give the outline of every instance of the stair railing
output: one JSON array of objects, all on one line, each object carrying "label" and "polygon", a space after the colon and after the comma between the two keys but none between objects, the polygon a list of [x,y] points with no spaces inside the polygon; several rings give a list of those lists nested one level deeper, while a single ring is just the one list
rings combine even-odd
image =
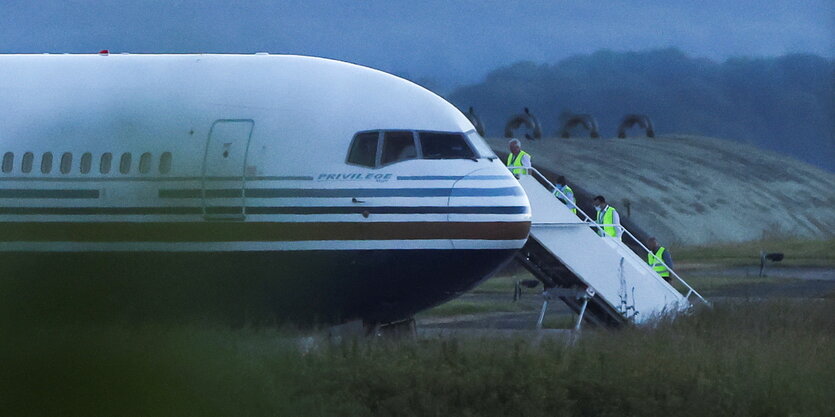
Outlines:
[{"label": "stair railing", "polygon": [[[651,253],[655,256],[653,252],[651,251],[627,229],[621,225],[607,224],[600,224],[594,219],[587,214],[574,203],[572,207],[577,209],[578,213],[582,214],[582,220],[591,227],[597,229],[598,233],[602,233],[603,227],[617,227],[643,250],[648,254]],[[670,267],[664,263],[662,259],[657,259],[676,279],[679,283],[685,287],[687,291],[684,296],[688,301],[691,296],[696,296],[703,304],[710,305],[710,303],[696,290],[682,278]],[[567,195],[560,190],[535,168],[531,167],[525,167],[528,171],[530,175],[534,176],[540,183],[547,186],[550,192],[555,193],[559,193],[565,201],[570,201]],[[568,226],[572,224],[555,224],[555,226]],[[622,241],[617,242],[626,247]]]}]

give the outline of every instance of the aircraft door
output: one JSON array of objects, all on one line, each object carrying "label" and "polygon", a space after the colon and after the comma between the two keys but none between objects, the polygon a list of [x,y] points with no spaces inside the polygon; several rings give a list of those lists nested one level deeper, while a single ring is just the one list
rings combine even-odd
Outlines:
[{"label": "aircraft door", "polygon": [[202,196],[204,217],[208,220],[243,220],[245,216],[245,169],[249,144],[254,124],[254,120],[242,119],[216,120],[212,125],[207,141],[203,164],[202,181]]}]

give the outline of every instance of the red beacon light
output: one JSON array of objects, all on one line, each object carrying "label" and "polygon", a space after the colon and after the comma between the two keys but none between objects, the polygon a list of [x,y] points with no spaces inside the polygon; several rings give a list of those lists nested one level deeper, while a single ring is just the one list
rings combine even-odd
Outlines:
[{"label": "red beacon light", "polygon": [[108,49],[104,49],[98,52],[99,55],[109,55],[109,51]]}]

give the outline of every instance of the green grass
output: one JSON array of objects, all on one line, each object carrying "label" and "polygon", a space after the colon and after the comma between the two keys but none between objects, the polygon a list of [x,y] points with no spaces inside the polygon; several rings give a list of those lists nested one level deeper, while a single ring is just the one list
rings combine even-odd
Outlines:
[{"label": "green grass", "polygon": [[290,402],[291,380],[285,379],[277,370],[291,367],[296,354],[288,347],[278,343],[274,334],[196,326],[165,326],[145,325],[134,327],[104,325],[32,328],[5,333],[0,352],[4,368],[0,376],[0,416],[83,416],[152,415],[156,416],[268,414],[266,410],[281,410]]},{"label": "green grass", "polygon": [[686,247],[674,248],[674,261],[679,262],[714,263],[724,265],[759,265],[760,251],[771,252],[781,252],[785,254],[785,258],[780,264],[784,265],[807,266],[835,266],[835,239],[823,240],[812,240],[786,239],[784,240],[772,240],[754,241],[719,245]]},{"label": "green grass", "polygon": [[[471,293],[505,293],[512,296],[514,290],[514,286],[517,278],[504,276],[496,276],[485,281],[471,291]],[[532,279],[532,277],[520,278],[518,279]]]},{"label": "green grass", "polygon": [[[835,292],[825,300],[718,303],[715,308],[643,328],[598,332],[585,330],[578,343],[570,346],[559,340],[536,341],[535,334],[519,339],[427,339],[415,341],[355,340],[335,345],[321,343],[311,350],[298,348],[299,330],[277,329],[254,320],[237,331],[222,323],[239,323],[220,291],[153,291],[153,298],[131,286],[105,296],[95,286],[58,276],[33,282],[3,278],[0,287],[0,416],[185,416],[287,416],[446,415],[477,416],[738,415],[835,415],[830,398],[835,379]],[[511,303],[513,282],[530,277],[518,267],[483,283],[472,298],[458,299],[423,313],[422,317],[443,317],[490,312],[529,311],[535,303]],[[684,277],[701,291],[719,292],[740,285],[752,287],[779,283],[773,278],[697,275]],[[676,251],[676,260],[744,260],[753,247]],[[832,259],[832,241],[797,243],[786,256],[816,261]],[[565,328],[574,325],[572,315],[546,316],[545,328]],[[192,299],[179,299],[170,294],[193,294]],[[490,294],[507,295],[507,301],[491,299]],[[130,304],[130,299],[145,300],[148,305]]]},{"label": "green grass", "polygon": [[[733,275],[721,275],[695,274],[685,276],[685,281],[698,291],[703,292],[718,292],[729,287],[736,286],[746,286],[769,285],[783,283],[794,280],[783,278],[749,276]],[[674,286],[682,290],[682,286],[674,281]]]},{"label": "green grass", "polygon": [[835,301],[779,301],[724,303],[672,320],[662,320],[654,326],[613,331],[586,331],[572,346],[560,340],[508,339],[425,339],[416,341],[361,339],[333,345],[324,343],[311,350],[299,350],[292,339],[275,330],[239,330],[198,324],[117,326],[109,324],[17,326],[0,319],[0,415],[9,416],[146,416],[362,416],[385,415],[410,416],[694,416],[717,415],[754,416],[835,416],[835,404],[831,400],[835,377]]},{"label": "green grass", "polygon": [[576,324],[577,315],[573,314],[547,315],[546,313],[546,317],[543,321],[542,327],[546,329],[573,329]]}]

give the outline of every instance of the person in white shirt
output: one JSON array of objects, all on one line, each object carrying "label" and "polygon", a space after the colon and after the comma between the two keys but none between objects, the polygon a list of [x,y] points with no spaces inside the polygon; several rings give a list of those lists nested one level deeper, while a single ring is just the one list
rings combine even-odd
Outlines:
[{"label": "person in white shirt", "polygon": [[[521,143],[518,139],[514,138],[509,141],[509,153],[506,165],[511,171],[516,176],[528,174],[528,170],[523,168],[531,168],[531,158],[529,154],[521,150]],[[523,167],[521,168],[510,168],[512,167]]]}]

